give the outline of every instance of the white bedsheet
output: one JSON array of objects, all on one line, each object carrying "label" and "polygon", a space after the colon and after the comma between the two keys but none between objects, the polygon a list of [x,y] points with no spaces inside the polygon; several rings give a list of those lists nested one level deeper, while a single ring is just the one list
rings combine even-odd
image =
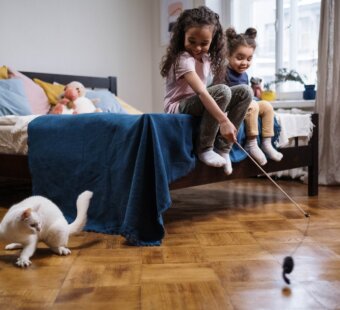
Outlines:
[{"label": "white bedsheet", "polygon": [[303,137],[307,144],[312,135],[313,131],[313,124],[311,118],[311,114],[307,113],[302,113],[297,108],[292,110],[278,110],[275,115],[281,127],[281,131],[278,140],[277,147],[286,147],[290,145],[292,138],[299,137]]},{"label": "white bedsheet", "polygon": [[13,154],[27,154],[28,149],[27,142],[27,127],[30,121],[39,116],[40,115],[16,116],[12,115],[10,116],[6,116],[0,117],[0,153]]},{"label": "white bedsheet", "polygon": [[[312,134],[313,126],[311,119],[311,114],[307,114],[300,110],[296,109],[290,110],[277,110],[275,114],[281,127],[281,130],[277,145],[279,147],[288,147],[293,145],[295,137],[299,137],[299,145],[307,144]],[[31,115],[27,116],[6,116],[0,117],[0,153],[13,154],[27,154],[28,149],[27,142],[27,127],[30,121],[39,116],[40,115]],[[274,174],[277,176],[290,176],[294,178],[300,177],[306,175],[306,170],[301,168],[297,168]]]},{"label": "white bedsheet", "polygon": [[[275,115],[281,127],[281,130],[276,147],[293,147],[295,144],[295,138],[299,137],[298,143],[300,146],[307,145],[312,135],[314,126],[311,119],[311,114],[304,111],[298,109],[294,109],[288,110],[278,109]],[[298,178],[305,183],[307,183],[308,172],[306,167],[297,168],[271,173],[272,176],[281,177],[289,177],[294,179]]]}]

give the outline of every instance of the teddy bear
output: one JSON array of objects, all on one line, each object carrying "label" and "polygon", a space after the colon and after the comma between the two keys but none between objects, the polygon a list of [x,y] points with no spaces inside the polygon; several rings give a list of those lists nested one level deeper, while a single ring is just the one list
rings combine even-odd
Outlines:
[{"label": "teddy bear", "polygon": [[66,92],[66,88],[64,92],[60,97],[56,105],[51,108],[50,114],[76,114],[75,111],[75,105],[74,100],[77,98],[78,94],[76,90],[76,89],[69,88]]},{"label": "teddy bear", "polygon": [[257,97],[259,99],[261,98],[262,90],[261,85],[262,79],[257,77],[251,77],[250,81],[251,85],[252,90],[253,88],[254,96]]},{"label": "teddy bear", "polygon": [[102,109],[96,108],[95,103],[91,100],[85,97],[86,90],[83,84],[77,81],[73,81],[65,86],[64,91],[57,103],[52,109],[50,113],[53,114],[77,114],[98,112],[102,112]]}]

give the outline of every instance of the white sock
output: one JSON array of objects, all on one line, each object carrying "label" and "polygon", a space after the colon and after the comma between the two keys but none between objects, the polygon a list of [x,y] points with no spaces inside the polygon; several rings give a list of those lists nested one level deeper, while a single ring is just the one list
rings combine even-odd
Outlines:
[{"label": "white sock", "polygon": [[230,157],[229,152],[225,152],[217,150],[216,151],[219,155],[225,159],[226,163],[223,167],[224,171],[225,174],[228,175],[232,174],[233,169],[232,168],[232,163]]},{"label": "white sock", "polygon": [[209,166],[217,167],[221,167],[225,165],[227,161],[218,154],[212,150],[210,150],[199,154],[198,153],[198,158],[204,163]]},{"label": "white sock", "polygon": [[265,155],[260,148],[257,143],[257,139],[256,138],[254,139],[249,139],[246,141],[245,150],[262,166],[266,164],[267,162],[267,160]]},{"label": "white sock", "polygon": [[277,151],[272,145],[271,141],[271,137],[266,137],[268,138],[263,138],[261,148],[263,151],[268,157],[269,158],[275,161],[279,161],[283,158],[283,154]]}]

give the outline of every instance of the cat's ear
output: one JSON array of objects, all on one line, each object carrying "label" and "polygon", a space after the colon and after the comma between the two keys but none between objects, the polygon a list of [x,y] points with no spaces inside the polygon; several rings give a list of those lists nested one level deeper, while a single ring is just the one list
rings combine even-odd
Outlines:
[{"label": "cat's ear", "polygon": [[25,209],[21,216],[21,220],[23,221],[31,216],[32,209],[31,208],[27,208],[26,211]]}]

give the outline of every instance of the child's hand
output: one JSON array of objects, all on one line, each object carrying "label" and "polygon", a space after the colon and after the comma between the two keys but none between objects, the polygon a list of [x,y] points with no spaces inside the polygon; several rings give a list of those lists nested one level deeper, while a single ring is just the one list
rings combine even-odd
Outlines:
[{"label": "child's hand", "polygon": [[229,142],[233,142],[233,143],[237,141],[236,134],[237,136],[237,129],[229,119],[227,119],[227,120],[221,123],[220,126],[220,132],[223,137]]}]

